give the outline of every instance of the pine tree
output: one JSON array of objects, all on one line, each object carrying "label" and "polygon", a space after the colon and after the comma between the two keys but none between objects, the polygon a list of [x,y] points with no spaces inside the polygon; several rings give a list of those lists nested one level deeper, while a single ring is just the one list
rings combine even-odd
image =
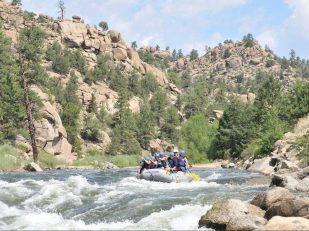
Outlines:
[{"label": "pine tree", "polygon": [[10,42],[4,35],[0,30],[0,139],[11,139],[15,136],[19,129],[23,128],[25,113],[23,103],[23,92],[19,82],[18,72],[16,63],[12,54],[10,50]]},{"label": "pine tree", "polygon": [[97,113],[97,107],[95,95],[92,93],[91,99],[88,105],[87,110],[88,113]]},{"label": "pine tree", "polygon": [[31,71],[36,64],[40,62],[40,60],[42,53],[43,42],[45,37],[45,33],[39,28],[32,25],[21,30],[19,35],[18,54],[19,75],[21,79],[23,89],[24,99],[24,103],[26,111],[27,123],[30,136],[33,153],[34,162],[38,162],[38,151],[36,143],[35,128],[34,124],[32,111],[34,106],[30,99],[29,86],[30,75]]}]

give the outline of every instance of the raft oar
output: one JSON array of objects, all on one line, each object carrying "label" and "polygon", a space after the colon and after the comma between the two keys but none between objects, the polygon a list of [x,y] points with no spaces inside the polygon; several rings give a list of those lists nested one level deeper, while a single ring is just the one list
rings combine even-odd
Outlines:
[{"label": "raft oar", "polygon": [[200,178],[199,175],[195,174],[197,173],[191,172],[188,168],[188,174],[192,177],[194,181],[199,181]]}]

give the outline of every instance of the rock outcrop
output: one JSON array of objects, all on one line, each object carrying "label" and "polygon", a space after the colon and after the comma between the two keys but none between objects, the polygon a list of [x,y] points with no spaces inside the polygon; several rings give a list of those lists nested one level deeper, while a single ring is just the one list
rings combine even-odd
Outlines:
[{"label": "rock outcrop", "polygon": [[53,98],[46,94],[41,89],[34,85],[32,85],[30,89],[38,95],[42,101],[43,106],[39,109],[42,118],[41,118],[34,123],[36,129],[37,141],[38,146],[43,149],[47,152],[51,154],[56,156],[57,158],[62,159],[68,162],[72,161],[77,158],[72,154],[72,145],[68,142],[66,130],[63,125],[60,117],[57,111],[56,105],[52,105]]}]

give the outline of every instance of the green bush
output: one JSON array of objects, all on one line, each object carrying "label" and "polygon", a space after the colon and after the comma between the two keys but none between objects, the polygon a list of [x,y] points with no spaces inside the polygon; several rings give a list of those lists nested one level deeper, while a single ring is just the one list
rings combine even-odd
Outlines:
[{"label": "green bush", "polygon": [[252,34],[250,33],[249,33],[243,37],[243,40],[245,47],[252,47],[254,44],[254,39]]},{"label": "green bush", "polygon": [[188,154],[190,163],[201,163],[208,162],[210,157],[212,157],[211,149],[211,145],[216,135],[217,131],[218,123],[209,124],[208,120],[205,116],[201,115],[196,115],[187,120],[184,124],[183,122],[180,132],[180,136],[179,147],[185,150]]},{"label": "green bush", "polygon": [[65,74],[65,75],[69,73],[70,67],[70,62],[68,57],[66,56],[58,55],[53,59],[52,64],[52,69],[57,73],[61,74]]}]

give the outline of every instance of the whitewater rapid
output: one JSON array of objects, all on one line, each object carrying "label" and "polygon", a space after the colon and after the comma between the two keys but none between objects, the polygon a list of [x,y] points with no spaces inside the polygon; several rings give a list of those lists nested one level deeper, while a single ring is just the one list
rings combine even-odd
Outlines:
[{"label": "whitewater rapid", "polygon": [[146,230],[153,229],[189,230],[198,229],[198,222],[201,216],[205,214],[213,202],[221,198],[236,197],[243,199],[249,199],[255,193],[264,189],[266,185],[258,185],[250,186],[245,184],[245,180],[256,175],[250,175],[235,171],[227,173],[221,170],[197,171],[202,178],[200,182],[184,183],[169,183],[152,182],[136,179],[134,170],[124,170],[111,172],[89,171],[61,171],[45,173],[37,175],[24,173],[0,174],[0,230],[7,230],[17,229],[46,230],[50,229],[57,230],[124,230]]}]

